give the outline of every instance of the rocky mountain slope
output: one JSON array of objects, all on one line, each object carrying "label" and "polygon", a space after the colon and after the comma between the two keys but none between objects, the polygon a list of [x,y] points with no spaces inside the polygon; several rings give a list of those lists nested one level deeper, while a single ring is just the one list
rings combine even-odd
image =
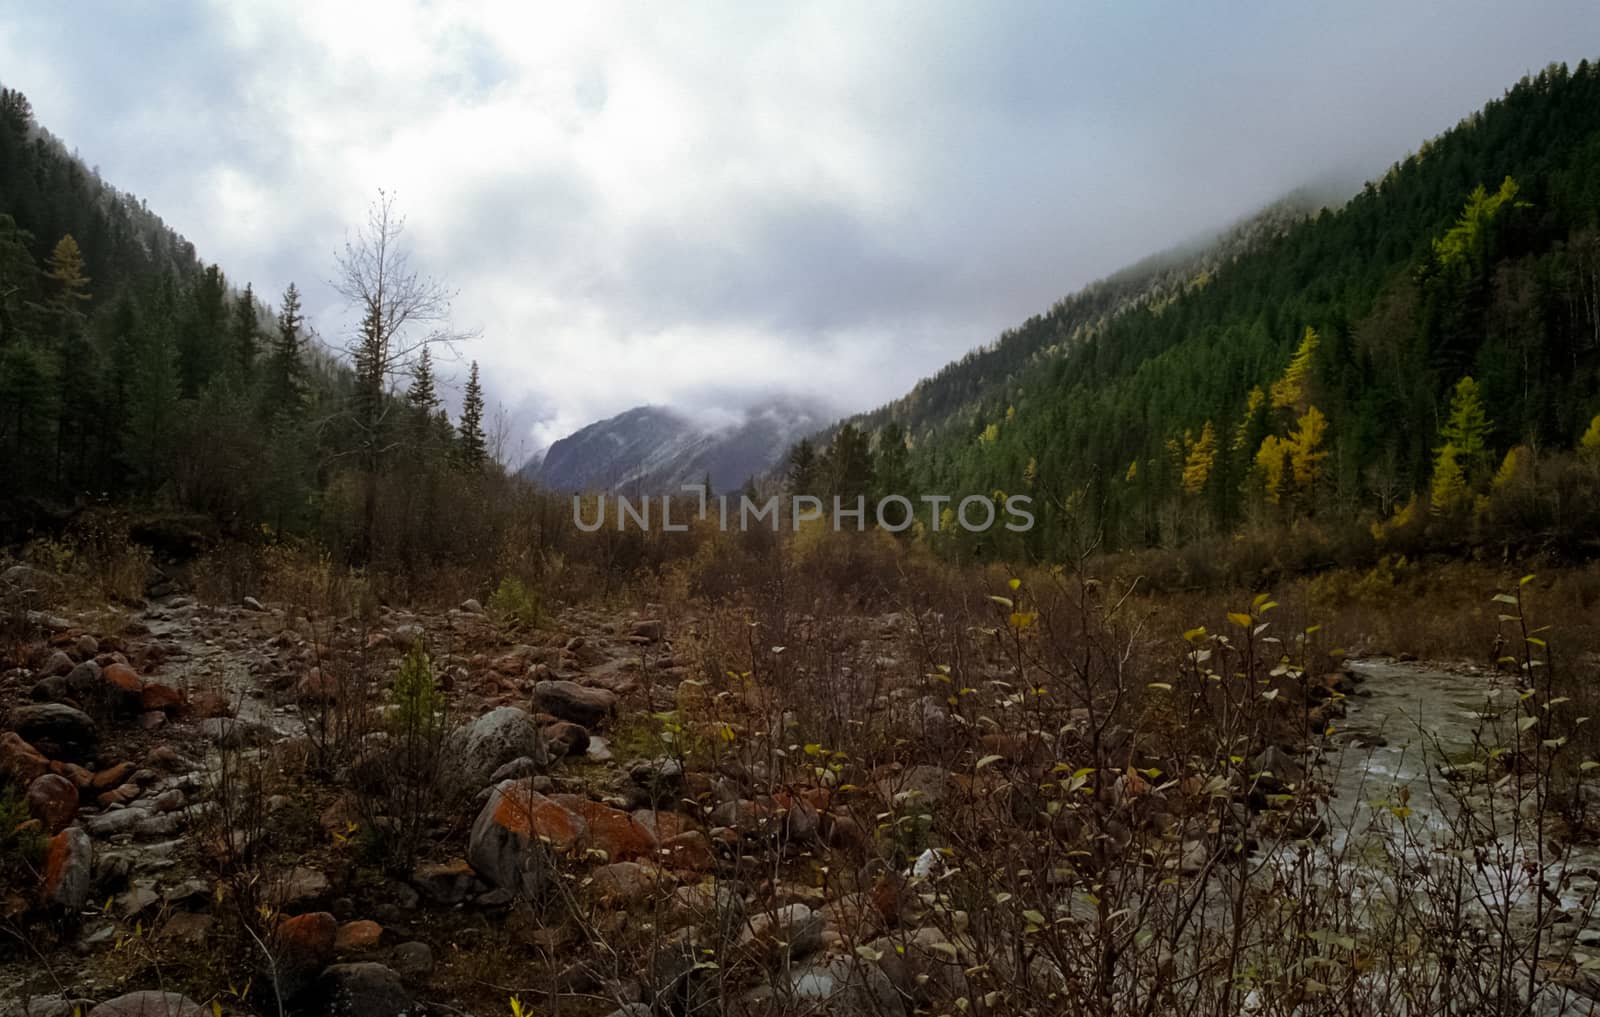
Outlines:
[{"label": "rocky mountain slope", "polygon": [[714,492],[734,490],[751,478],[768,472],[783,456],[792,443],[832,419],[828,411],[816,405],[790,400],[751,408],[739,420],[721,424],[702,424],[681,411],[661,406],[642,406],[590,425],[559,441],[523,467],[519,475],[544,487],[560,491],[615,492],[629,494],[676,492],[681,485],[701,483],[708,477]]}]

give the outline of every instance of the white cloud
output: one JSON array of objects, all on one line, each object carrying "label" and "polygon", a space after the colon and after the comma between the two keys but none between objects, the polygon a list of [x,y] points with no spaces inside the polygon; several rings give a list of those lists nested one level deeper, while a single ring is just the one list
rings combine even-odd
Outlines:
[{"label": "white cloud", "polygon": [[296,280],[323,334],[337,336],[342,315],[325,284],[335,251],[380,186],[397,193],[419,264],[460,289],[458,323],[484,332],[470,351],[531,448],[604,415],[644,402],[692,404],[742,391],[820,393],[856,409],[884,399],[1078,285],[1151,251],[1232,219],[1331,168],[1374,172],[1550,59],[1579,59],[1578,41],[1600,37],[1595,8],[1575,2],[1513,17],[1488,5],[1467,5],[1447,20],[1370,1],[1354,15],[1282,10],[1222,15],[1181,8],[1157,18],[1118,6],[1061,8],[954,4],[558,4],[197,0],[194,6],[78,9],[39,5],[0,15],[0,76],[30,94],[42,120],[120,186],[139,195],[236,279],[269,296]]}]

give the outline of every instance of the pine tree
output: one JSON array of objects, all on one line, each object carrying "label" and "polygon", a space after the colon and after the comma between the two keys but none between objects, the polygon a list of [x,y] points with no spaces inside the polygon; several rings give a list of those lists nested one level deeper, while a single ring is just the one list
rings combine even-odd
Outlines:
[{"label": "pine tree", "polygon": [[472,361],[470,368],[469,377],[464,396],[459,431],[462,462],[469,470],[477,471],[483,468],[487,460],[487,445],[482,427],[484,408],[484,401],[480,382],[478,362]]},{"label": "pine tree", "polygon": [[252,286],[248,283],[235,302],[230,336],[235,369],[241,378],[248,379],[253,373],[258,352],[259,324]]},{"label": "pine tree", "polygon": [[265,388],[265,414],[270,418],[281,410],[293,416],[302,408],[305,392],[305,367],[302,357],[302,340],[301,331],[303,323],[299,293],[292,281],[284,292],[277,320],[269,366],[269,376]]},{"label": "pine tree", "polygon": [[1296,429],[1290,439],[1292,468],[1295,486],[1301,492],[1309,495],[1323,475],[1323,463],[1328,454],[1322,446],[1327,425],[1325,416],[1314,406],[1310,406],[1298,420]]},{"label": "pine tree", "polygon": [[429,351],[424,347],[412,372],[412,383],[407,393],[407,399],[412,408],[425,418],[430,417],[439,404],[431,366],[431,356]]},{"label": "pine tree", "polygon": [[815,447],[808,438],[803,438],[791,448],[786,460],[785,474],[788,489],[791,494],[818,494],[819,462]]}]

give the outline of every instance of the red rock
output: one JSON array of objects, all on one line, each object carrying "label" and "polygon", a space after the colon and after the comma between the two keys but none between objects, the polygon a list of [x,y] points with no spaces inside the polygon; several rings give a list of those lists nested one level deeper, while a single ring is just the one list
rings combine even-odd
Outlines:
[{"label": "red rock", "polygon": [[378,923],[368,920],[359,920],[342,924],[338,929],[335,942],[335,950],[341,954],[371,950],[378,946],[383,930]]},{"label": "red rock", "polygon": [[587,826],[587,833],[580,846],[585,849],[603,851],[610,862],[650,859],[654,854],[658,842],[649,830],[627,813],[579,796],[565,794],[550,796],[552,800],[583,818]]},{"label": "red rock", "polygon": [[294,995],[335,959],[338,924],[332,913],[312,912],[281,920],[274,934],[279,988],[285,996]]},{"label": "red rock", "polygon": [[126,783],[136,769],[135,765],[130,762],[123,762],[95,773],[90,786],[97,791],[106,791]]},{"label": "red rock", "polygon": [[88,790],[92,786],[93,773],[85,768],[76,764],[57,761],[52,761],[50,765],[50,772],[66,778],[80,791]]},{"label": "red rock", "polygon": [[524,837],[546,840],[559,852],[573,849],[585,833],[583,820],[580,815],[523,784],[516,784],[503,790],[493,817],[495,825]]},{"label": "red rock", "polygon": [[13,730],[0,734],[0,772],[10,776],[18,783],[28,785],[36,778],[50,771],[50,761]]},{"label": "red rock", "polygon": [[151,682],[144,685],[141,694],[141,710],[145,712],[158,711],[176,711],[184,705],[184,695],[180,690],[161,683]]},{"label": "red rock", "polygon": [[144,684],[132,667],[122,663],[113,663],[102,670],[102,678],[105,683],[115,689],[134,696],[141,695]]},{"label": "red rock", "polygon": [[187,713],[194,718],[201,719],[230,716],[232,712],[224,696],[216,691],[207,690],[194,693],[188,697]]},{"label": "red rock", "polygon": [[47,833],[54,835],[68,826],[76,816],[79,806],[79,796],[77,788],[67,779],[55,774],[44,774],[32,781],[27,790],[26,799],[30,814],[41,821]]},{"label": "red rock", "polygon": [[716,865],[716,858],[707,835],[701,830],[686,830],[662,842],[658,852],[660,864],[672,869],[701,873],[713,870]]},{"label": "red rock", "polygon": [[339,683],[333,676],[325,675],[320,668],[312,668],[297,682],[294,692],[295,699],[301,703],[328,704],[337,702],[339,695]]},{"label": "red rock", "polygon": [[91,883],[93,849],[87,833],[80,827],[70,827],[53,836],[48,846],[41,892],[46,903],[69,910],[81,908],[87,899]]}]

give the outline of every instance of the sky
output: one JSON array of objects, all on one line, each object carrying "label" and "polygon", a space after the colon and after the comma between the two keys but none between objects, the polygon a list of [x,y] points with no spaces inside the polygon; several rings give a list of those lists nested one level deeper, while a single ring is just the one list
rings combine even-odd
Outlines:
[{"label": "sky", "polygon": [[1547,63],[1600,57],[1600,5],[1592,1],[1504,3],[1166,3],[721,3],[335,2],[148,2],[0,5],[0,81],[27,94],[40,121],[114,185],[138,196],[238,283],[269,297],[296,281],[322,339],[340,346],[353,322],[330,285],[336,254],[381,188],[395,195],[415,265],[455,289],[454,326],[480,334],[442,367],[458,400],[467,359],[478,360],[513,462],[589,422],[649,402],[715,415],[783,394],[821,400],[840,411],[864,410],[905,393],[917,380],[1085,284],[1151,253],[1220,229],[1301,185],[1337,182],[1350,191]]}]

